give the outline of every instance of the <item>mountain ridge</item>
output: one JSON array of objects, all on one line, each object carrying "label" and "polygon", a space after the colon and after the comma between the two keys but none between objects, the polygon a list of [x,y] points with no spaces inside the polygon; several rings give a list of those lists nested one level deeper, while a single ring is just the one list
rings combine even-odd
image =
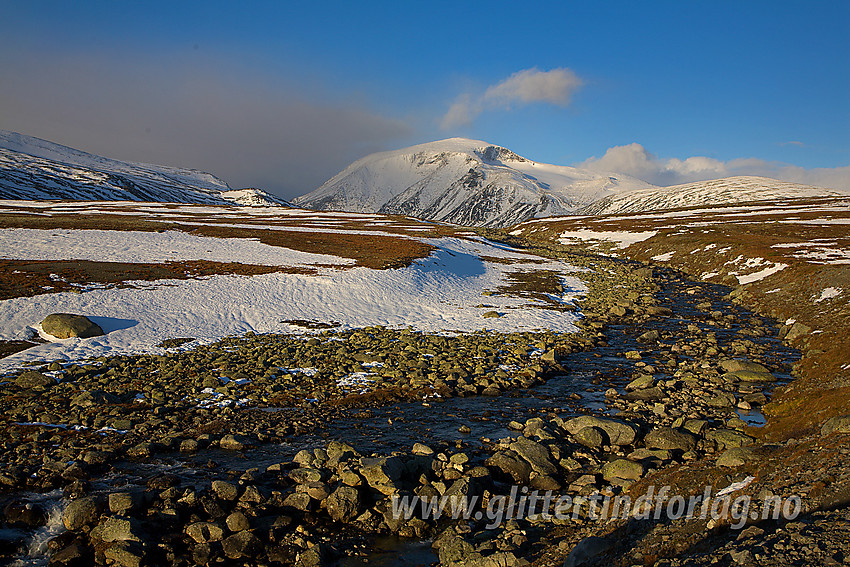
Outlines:
[{"label": "mountain ridge", "polygon": [[213,174],[193,169],[123,161],[101,156],[38,138],[14,132],[0,130],[0,199],[47,200],[55,199],[145,201],[224,205],[245,204],[255,206],[264,201],[266,206],[286,206],[285,201],[258,189],[231,189],[227,183]]},{"label": "mountain ridge", "polygon": [[295,199],[294,204],[314,209],[408,215],[424,219],[473,226],[510,226],[534,218],[567,215],[599,215],[669,209],[702,205],[720,205],[787,198],[825,197],[847,195],[839,191],[754,176],[741,176],[660,187],[630,176],[618,173],[602,173],[581,168],[540,163],[521,156],[506,148],[483,141],[461,138],[450,138],[366,156],[352,163],[317,189]]}]

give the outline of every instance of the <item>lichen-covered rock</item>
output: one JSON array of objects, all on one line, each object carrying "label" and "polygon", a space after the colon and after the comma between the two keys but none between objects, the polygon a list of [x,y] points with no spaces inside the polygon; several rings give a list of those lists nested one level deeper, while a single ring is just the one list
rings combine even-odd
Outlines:
[{"label": "lichen-covered rock", "polygon": [[74,337],[83,338],[87,338],[104,335],[103,329],[86,317],[82,315],[63,313],[56,313],[47,316],[41,323],[42,330],[46,333],[56,338],[63,339]]}]

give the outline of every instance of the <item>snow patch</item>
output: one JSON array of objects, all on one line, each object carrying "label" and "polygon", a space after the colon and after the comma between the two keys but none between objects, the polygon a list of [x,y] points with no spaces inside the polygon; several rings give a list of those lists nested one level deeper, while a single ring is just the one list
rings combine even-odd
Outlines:
[{"label": "snow patch", "polygon": [[619,231],[594,231],[581,229],[577,231],[567,231],[562,233],[559,237],[559,244],[566,244],[575,243],[575,241],[585,241],[602,240],[617,243],[618,248],[622,249],[626,248],[635,243],[646,240],[656,235],[656,231],[629,232]]},{"label": "snow patch", "polygon": [[819,303],[826,300],[832,299],[839,296],[843,292],[842,288],[829,287],[822,290],[819,298],[815,299],[814,303]]}]

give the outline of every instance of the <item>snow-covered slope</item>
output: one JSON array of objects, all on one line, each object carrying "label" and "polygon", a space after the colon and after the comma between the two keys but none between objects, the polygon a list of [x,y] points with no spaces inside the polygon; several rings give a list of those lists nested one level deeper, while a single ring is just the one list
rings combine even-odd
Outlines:
[{"label": "snow-covered slope", "polygon": [[0,199],[47,199],[146,201],[210,204],[236,204],[273,206],[286,205],[280,199],[256,189],[232,191],[224,181],[211,174],[191,169],[119,161],[95,155],[40,139],[12,132],[0,130]]},{"label": "snow-covered slope", "polygon": [[505,149],[482,141],[454,138],[371,155],[356,161],[316,190],[294,200],[294,204],[314,209],[399,214],[465,225],[492,226],[508,226],[530,218],[566,214],[599,199],[624,191],[655,187],[650,184],[625,175],[606,175],[577,168],[536,163]]},{"label": "snow-covered slope", "polygon": [[578,214],[607,214],[634,213],[696,206],[717,205],[795,198],[805,198],[847,195],[841,192],[762,177],[746,176],[739,176],[707,181],[697,182],[674,186],[636,190],[606,197],[579,210]]},{"label": "snow-covered slope", "polygon": [[291,207],[289,202],[260,189],[254,188],[246,188],[244,189],[223,191],[220,196],[226,200],[241,206],[262,207],[278,206]]}]

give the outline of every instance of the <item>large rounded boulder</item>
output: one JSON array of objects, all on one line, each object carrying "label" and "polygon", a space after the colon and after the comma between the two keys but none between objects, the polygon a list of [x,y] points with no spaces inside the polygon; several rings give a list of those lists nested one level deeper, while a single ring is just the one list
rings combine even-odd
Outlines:
[{"label": "large rounded boulder", "polygon": [[60,339],[64,339],[72,337],[86,338],[104,335],[103,329],[86,317],[82,315],[63,313],[56,313],[47,316],[41,323],[42,330],[46,333],[52,336]]}]

